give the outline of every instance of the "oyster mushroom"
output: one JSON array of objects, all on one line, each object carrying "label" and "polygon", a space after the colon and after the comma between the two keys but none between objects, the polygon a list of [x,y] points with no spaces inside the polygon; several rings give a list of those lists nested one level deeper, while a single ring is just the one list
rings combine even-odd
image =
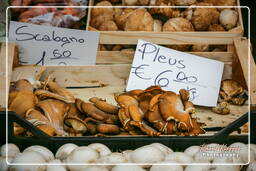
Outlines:
[{"label": "oyster mushroom", "polygon": [[236,105],[243,105],[247,99],[245,92],[242,86],[237,82],[233,80],[229,79],[225,80],[223,80],[221,84],[220,92],[220,96],[223,100]]},{"label": "oyster mushroom", "polygon": [[26,112],[25,119],[28,121],[33,124],[33,125],[41,130],[47,134],[51,136],[53,136],[57,134],[58,134],[58,130],[55,129],[51,124],[47,117],[44,115],[39,111],[35,109],[30,109]]},{"label": "oyster mushroom", "polygon": [[64,116],[68,110],[68,106],[64,103],[60,101],[51,99],[46,99],[48,100],[40,101],[37,105],[37,107],[41,109],[51,124],[55,129],[56,130],[58,135],[66,135],[63,125],[64,121]]},{"label": "oyster mushroom", "polygon": [[20,80],[16,82],[15,82],[13,86],[10,89],[9,95],[8,106],[9,110],[16,112],[19,115],[23,117],[24,117],[27,110],[35,107],[35,106],[37,102],[38,101],[36,97],[33,93],[33,87],[28,81],[24,80]]},{"label": "oyster mushroom", "polygon": [[108,113],[114,114],[118,114],[118,112],[119,108],[116,106],[106,103],[106,100],[101,99],[96,97],[93,97],[88,100],[93,103],[94,103],[95,106],[101,110]]},{"label": "oyster mushroom", "polygon": [[217,106],[212,108],[212,111],[215,113],[223,115],[229,114],[230,112],[229,106],[227,102],[223,101],[223,102],[218,103]]}]

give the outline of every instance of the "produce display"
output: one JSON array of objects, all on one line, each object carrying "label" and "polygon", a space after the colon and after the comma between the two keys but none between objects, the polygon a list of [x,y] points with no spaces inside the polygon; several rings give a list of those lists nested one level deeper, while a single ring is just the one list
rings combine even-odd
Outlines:
[{"label": "produce display", "polygon": [[[229,171],[240,171],[238,170],[254,171],[256,164],[256,144],[250,144],[250,162],[249,166],[229,165],[217,165],[217,163],[225,164],[226,163],[246,163],[248,160],[248,151],[249,145],[237,142],[228,146],[219,144],[207,144],[199,146],[191,146],[184,150],[184,152],[176,152],[172,149],[160,143],[155,143],[143,146],[133,150],[127,150],[119,152],[112,152],[108,147],[103,144],[98,143],[94,143],[87,146],[80,146],[70,143],[62,145],[54,155],[50,150],[45,147],[37,145],[31,146],[21,152],[18,147],[14,144],[3,145],[1,148],[1,154],[0,167],[2,171],[7,171],[8,169],[12,171],[74,171],[153,171],[168,171],[172,170],[179,171]],[[40,163],[43,165],[16,165],[8,166],[6,163],[6,159],[11,163]],[[214,164],[212,165],[190,165],[186,166],[185,163],[195,163]],[[118,165],[118,163],[132,163],[135,165]],[[224,153],[221,149],[229,149],[230,151]],[[180,164],[181,165],[167,165],[175,163]],[[222,154],[224,156],[215,156],[218,154]],[[210,150],[208,149],[216,149],[216,151]],[[6,156],[7,149],[9,155]],[[157,163],[163,164],[165,165],[157,165]],[[208,156],[203,156],[204,154],[208,154]],[[46,165],[48,164],[57,164],[55,165]],[[93,165],[93,163],[97,164],[99,165]]]},{"label": "produce display", "polygon": [[[86,26],[85,25],[85,22],[83,18],[86,16],[86,10],[87,9],[67,7],[70,6],[74,6],[87,5],[87,0],[78,1],[76,0],[22,0],[11,0],[11,5],[14,6],[36,6],[33,8],[11,8],[11,13],[13,20],[16,20],[20,22],[26,22],[35,24],[53,26],[70,28],[73,27],[78,27],[82,25]],[[66,8],[58,8],[50,7],[46,8],[48,6],[66,6]],[[40,6],[45,6],[45,8],[38,8]]]},{"label": "produce display", "polygon": [[[237,26],[238,18],[238,13],[236,9],[224,8],[219,8],[215,7],[211,8],[200,8],[200,6],[236,6],[236,0],[224,1],[194,0],[190,0],[186,1],[182,0],[172,0],[168,1],[164,0],[157,0],[153,1],[147,0],[124,0],[123,4],[113,4],[113,2],[104,0],[105,1],[95,1],[95,6],[100,7],[91,9],[90,25],[87,29],[94,31],[98,30],[101,31],[141,31],[164,32],[182,32],[205,31],[230,31]],[[114,8],[115,5],[123,6],[121,5],[134,6],[139,5],[146,6],[150,6],[149,8]],[[164,6],[192,6],[187,8],[162,8]],[[153,6],[161,6],[161,8],[154,7]],[[99,8],[103,6],[107,8]]]},{"label": "produce display", "polygon": [[[24,118],[35,126],[51,136],[71,136],[94,135],[100,136],[111,135],[141,135],[145,134],[149,136],[158,136],[162,134],[170,135],[174,134],[179,135],[197,135],[205,133],[202,127],[204,124],[197,121],[195,109],[192,102],[189,101],[189,93],[186,89],[181,89],[178,95],[171,91],[164,91],[158,86],[152,86],[145,90],[134,90],[114,96],[118,106],[113,105],[98,97],[91,97],[88,102],[76,98],[66,89],[61,87],[52,79],[49,77],[44,81],[38,81],[31,84],[29,80],[23,79],[17,81],[11,85],[9,97],[9,109]],[[15,135],[24,133],[23,129],[19,128],[19,126],[15,124]]]}]

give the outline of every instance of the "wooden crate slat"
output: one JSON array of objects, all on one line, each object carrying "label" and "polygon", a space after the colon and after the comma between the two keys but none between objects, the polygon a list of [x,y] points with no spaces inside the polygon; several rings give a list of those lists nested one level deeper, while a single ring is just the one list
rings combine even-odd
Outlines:
[{"label": "wooden crate slat", "polygon": [[111,31],[101,31],[100,38],[100,44],[137,44],[138,39],[140,39],[154,43],[159,44],[171,45],[174,44],[232,44],[233,42],[233,38],[243,36],[239,33],[227,32],[211,32],[213,33],[205,32],[153,32],[155,33],[149,32],[133,32],[115,31],[117,32]]},{"label": "wooden crate slat", "polygon": [[[128,78],[130,72],[131,64],[117,64],[115,65],[107,65],[85,66],[50,66],[46,67],[34,66],[28,66],[16,67],[13,71],[12,77],[12,81],[18,80],[22,78],[31,78],[43,69],[46,69],[41,79],[44,79],[51,74],[56,78],[56,80],[61,86],[68,87],[83,87],[116,86],[125,85]],[[223,79],[231,78],[232,74],[232,64],[225,64],[223,76],[222,80]]]},{"label": "wooden crate slat", "polygon": [[[6,46],[6,43],[0,43],[0,82],[0,106],[4,108],[6,107],[6,92],[8,92],[10,80],[12,74],[12,70],[13,66],[17,66],[18,59],[18,55],[16,45],[13,43],[9,43],[7,48]],[[6,63],[7,62],[8,66],[8,74],[6,77]],[[6,56],[7,54],[8,56],[7,55],[8,61],[6,61]],[[7,82],[7,86],[6,88],[6,84]]]},{"label": "wooden crate slat", "polygon": [[[246,39],[235,39],[234,42],[235,47],[237,55],[239,59],[243,72],[244,77],[246,81],[247,85],[250,89],[249,88],[251,100],[251,104],[256,105],[256,66],[250,50],[249,43],[250,42]],[[250,64],[250,69],[249,67]]]},{"label": "wooden crate slat", "polygon": [[[98,51],[96,63],[99,64],[123,64],[132,63],[134,55],[134,52],[130,51]],[[189,53],[200,56],[205,57],[211,59],[218,60],[224,62],[232,62],[232,53],[230,52],[187,52]]]}]

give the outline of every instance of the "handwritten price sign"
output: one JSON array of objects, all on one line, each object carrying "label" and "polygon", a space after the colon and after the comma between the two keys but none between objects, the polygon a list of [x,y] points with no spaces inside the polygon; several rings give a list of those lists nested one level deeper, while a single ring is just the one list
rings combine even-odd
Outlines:
[{"label": "handwritten price sign", "polygon": [[77,66],[86,65],[95,65],[96,61],[96,56],[99,38],[99,33],[79,30],[37,25],[11,21],[10,23],[9,36],[9,41],[15,41],[19,45],[20,51],[19,57],[21,65],[22,64],[51,65],[51,66],[66,65],[73,65]]},{"label": "handwritten price sign", "polygon": [[216,106],[217,102],[220,85],[223,71],[224,67],[224,63],[218,61],[205,58],[190,54],[181,52],[154,44],[141,40],[139,40],[137,46],[128,82],[127,87],[127,91],[135,89],[144,89],[152,85],[160,85],[163,89],[173,91],[177,93],[183,88],[188,90],[190,93],[190,99],[194,104],[204,106]]}]

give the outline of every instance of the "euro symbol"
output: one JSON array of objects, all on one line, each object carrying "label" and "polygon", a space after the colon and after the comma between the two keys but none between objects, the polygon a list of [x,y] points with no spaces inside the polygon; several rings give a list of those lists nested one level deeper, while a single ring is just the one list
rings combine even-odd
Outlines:
[{"label": "euro symbol", "polygon": [[145,80],[149,80],[152,78],[148,78],[141,76],[146,73],[143,72],[143,71],[145,68],[146,67],[150,66],[146,64],[143,64],[137,67],[131,67],[134,68],[135,71],[131,73],[133,73],[138,77]]}]

